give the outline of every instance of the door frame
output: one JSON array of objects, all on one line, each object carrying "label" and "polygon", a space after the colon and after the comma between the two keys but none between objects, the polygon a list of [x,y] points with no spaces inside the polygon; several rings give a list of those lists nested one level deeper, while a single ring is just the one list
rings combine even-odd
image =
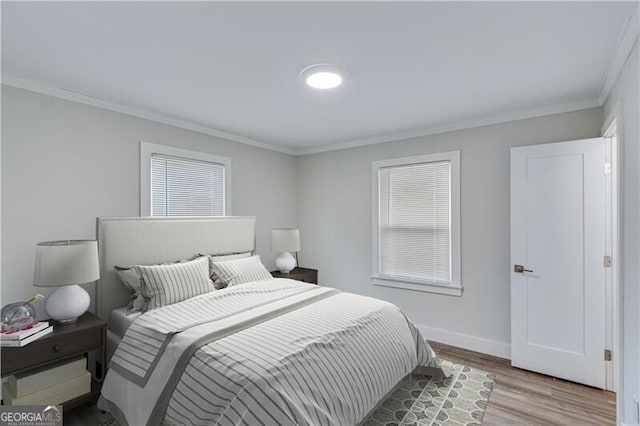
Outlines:
[{"label": "door frame", "polygon": [[621,166],[623,161],[620,157],[620,141],[623,137],[622,114],[621,104],[617,104],[605,119],[601,131],[601,135],[605,140],[606,154],[606,160],[611,163],[611,173],[606,176],[606,205],[608,210],[606,216],[606,252],[613,259],[612,266],[606,275],[606,318],[607,322],[606,331],[606,344],[613,352],[611,362],[607,363],[606,372],[606,390],[617,392],[621,391],[621,379],[620,370],[623,345],[621,332],[622,317],[620,279],[620,269],[622,258],[619,243],[619,227],[620,221],[619,211]]}]

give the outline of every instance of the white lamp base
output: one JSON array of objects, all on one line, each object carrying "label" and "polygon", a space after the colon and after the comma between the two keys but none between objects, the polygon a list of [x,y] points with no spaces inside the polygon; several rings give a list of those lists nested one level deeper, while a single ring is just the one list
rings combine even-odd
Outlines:
[{"label": "white lamp base", "polygon": [[276,258],[275,262],[276,268],[282,273],[288,273],[296,267],[296,261],[293,255],[289,252],[283,252]]},{"label": "white lamp base", "polygon": [[45,311],[49,318],[57,321],[63,324],[68,324],[77,321],[78,317],[86,312],[90,304],[90,296],[83,288],[77,285],[58,287],[52,294],[47,297],[45,304]]}]

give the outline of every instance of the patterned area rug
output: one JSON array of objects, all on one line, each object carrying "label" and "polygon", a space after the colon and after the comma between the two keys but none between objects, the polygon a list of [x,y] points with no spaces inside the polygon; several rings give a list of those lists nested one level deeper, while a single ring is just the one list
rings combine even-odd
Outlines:
[{"label": "patterned area rug", "polygon": [[462,365],[443,361],[452,367],[452,375],[448,379],[435,378],[414,374],[407,376],[398,387],[362,425],[366,426],[418,426],[481,425],[486,406],[494,384],[494,375],[489,373]]}]

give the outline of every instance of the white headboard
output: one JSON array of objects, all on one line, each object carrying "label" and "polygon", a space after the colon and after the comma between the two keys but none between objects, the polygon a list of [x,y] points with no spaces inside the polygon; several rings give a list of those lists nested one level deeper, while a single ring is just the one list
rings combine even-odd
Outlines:
[{"label": "white headboard", "polygon": [[119,280],[113,266],[146,265],[188,259],[199,253],[206,254],[222,254],[255,251],[255,217],[219,217],[156,218],[152,217],[118,218],[97,218],[97,234],[100,262],[100,278],[96,291],[96,299],[97,315],[107,320],[111,310],[128,305],[130,293]]}]

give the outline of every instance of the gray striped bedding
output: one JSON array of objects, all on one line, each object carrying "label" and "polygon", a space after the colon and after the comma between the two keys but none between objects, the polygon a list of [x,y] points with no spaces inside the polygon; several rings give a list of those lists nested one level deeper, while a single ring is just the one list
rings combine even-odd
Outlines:
[{"label": "gray striped bedding", "polygon": [[205,294],[142,314],[130,327],[112,359],[98,407],[111,412],[122,424],[302,425],[352,425],[363,420],[403,377],[415,369],[426,374],[445,375],[440,362],[415,327],[396,306],[379,300],[286,279],[273,279],[245,284]]}]

